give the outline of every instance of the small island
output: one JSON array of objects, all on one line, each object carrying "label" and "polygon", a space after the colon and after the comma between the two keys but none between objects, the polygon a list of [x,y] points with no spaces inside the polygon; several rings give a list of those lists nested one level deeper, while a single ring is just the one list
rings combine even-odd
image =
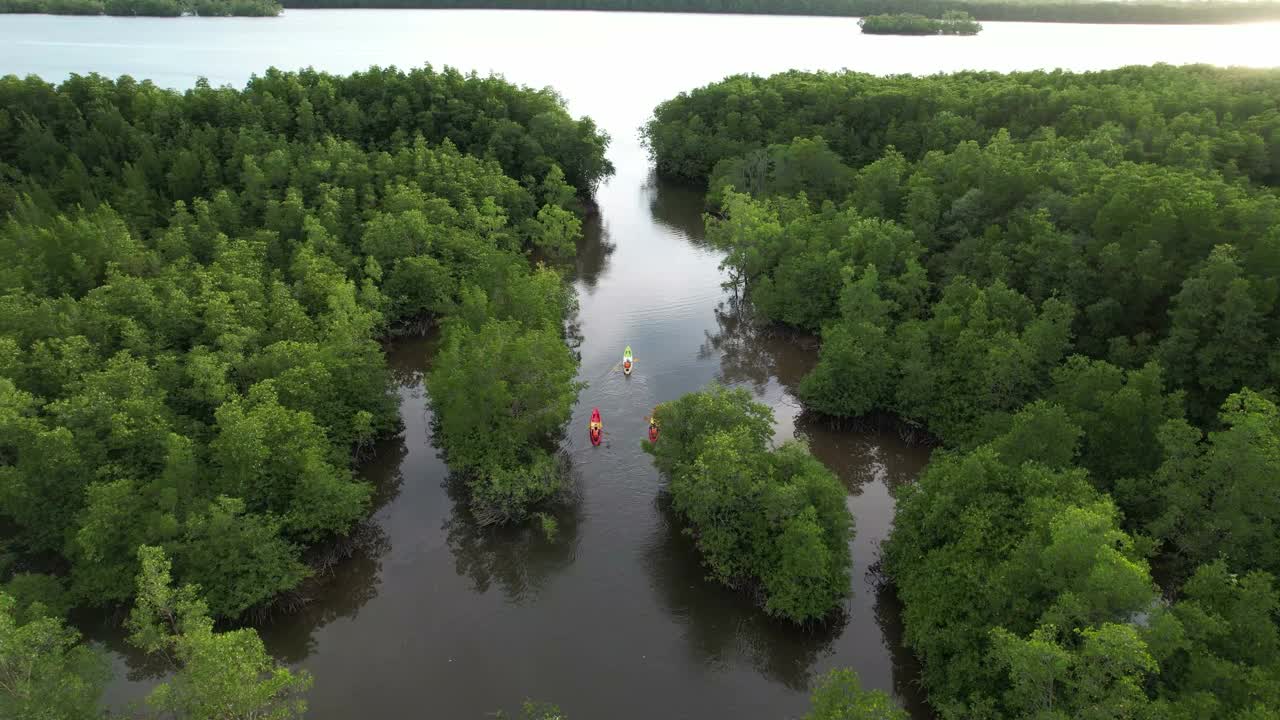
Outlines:
[{"label": "small island", "polygon": [[284,7],[276,0],[0,0],[0,13],[36,13],[66,15],[91,15],[177,17],[183,16],[216,17],[247,16],[254,17],[274,17],[280,14]]},{"label": "small island", "polygon": [[977,35],[983,28],[969,13],[963,11],[945,11],[940,19],[930,18],[923,15],[912,13],[881,14],[865,17],[859,20],[859,24],[864,34],[901,35]]}]

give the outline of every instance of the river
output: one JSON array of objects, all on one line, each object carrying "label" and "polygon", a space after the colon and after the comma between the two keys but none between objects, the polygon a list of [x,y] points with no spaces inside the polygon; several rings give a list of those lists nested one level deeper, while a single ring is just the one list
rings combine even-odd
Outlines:
[{"label": "river", "polygon": [[[502,74],[520,84],[555,87],[575,114],[589,114],[614,138],[609,153],[619,172],[598,191],[599,216],[588,222],[576,269],[584,389],[565,443],[579,478],[581,499],[558,515],[560,534],[553,542],[530,530],[480,531],[446,490],[446,469],[432,447],[422,377],[430,356],[429,340],[402,341],[387,349],[400,391],[404,429],[364,471],[379,487],[378,508],[359,552],[337,565],[302,610],[260,628],[272,653],[315,674],[311,718],[404,717],[481,718],[531,697],[557,702],[572,718],[793,718],[803,714],[813,677],[833,667],[853,667],[867,686],[890,691],[919,718],[930,717],[914,685],[914,661],[903,647],[892,593],[878,592],[865,574],[891,524],[894,486],[913,480],[927,460],[927,450],[907,446],[894,435],[833,430],[800,413],[792,390],[815,359],[811,345],[788,336],[761,336],[740,320],[720,287],[719,254],[703,243],[698,193],[655,182],[636,132],[659,101],[733,73],[847,68],[877,73],[924,73],[964,69],[1097,69],[1152,62],[1275,65],[1280,26],[1104,26],[992,23],[976,38],[861,36],[854,19],[648,14],[487,11],[289,11],[278,19],[150,19],[0,16],[0,73],[37,74],[55,82],[73,73],[128,74],[180,89],[200,78],[237,85],[269,66],[349,72],[376,64],[409,67],[427,63]],[[775,411],[778,439],[801,436],[849,488],[848,505],[856,520],[852,593],[843,623],[808,632],[769,620],[742,597],[706,582],[690,542],[673,525],[660,500],[660,479],[639,447],[650,408],[715,380],[748,387]],[[121,707],[156,681],[150,669],[109,642],[116,673],[107,701]],[[585,428],[592,405],[601,407],[608,441],[598,449],[587,443]],[[636,351],[636,370],[629,379],[612,370],[627,343]]]}]

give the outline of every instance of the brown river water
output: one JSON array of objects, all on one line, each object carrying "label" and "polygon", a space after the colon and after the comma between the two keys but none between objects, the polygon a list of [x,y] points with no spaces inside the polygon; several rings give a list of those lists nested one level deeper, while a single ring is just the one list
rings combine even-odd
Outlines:
[{"label": "brown river water", "polygon": [[[893,521],[893,488],[912,480],[927,462],[928,450],[904,444],[895,434],[833,429],[801,412],[793,391],[815,359],[812,341],[752,330],[721,288],[720,254],[703,242],[700,193],[656,182],[636,133],[656,103],[739,71],[765,74],[793,68],[916,74],[963,69],[1103,68],[1154,62],[1276,65],[1277,25],[1218,27],[990,24],[974,39],[861,36],[853,19],[590,13],[459,11],[290,11],[278,19],[144,19],[7,16],[0,18],[0,73],[35,73],[55,82],[73,73],[131,74],[180,89],[200,78],[237,85],[269,66],[348,72],[374,65],[451,65],[559,90],[575,114],[589,114],[614,137],[609,154],[619,172],[598,192],[599,216],[588,221],[573,280],[579,296],[583,391],[565,442],[581,486],[578,501],[556,514],[561,532],[553,542],[531,529],[481,530],[447,488],[447,470],[433,447],[423,380],[432,352],[430,340],[405,340],[388,347],[405,427],[362,472],[379,487],[378,504],[360,550],[335,566],[305,608],[259,628],[274,655],[315,675],[309,717],[320,719],[379,717],[482,718],[530,697],[554,701],[572,718],[794,718],[803,714],[814,677],[834,667],[853,667],[867,686],[891,691],[918,718],[930,717],[914,684],[915,662],[902,647],[896,599],[865,575]],[[749,388],[775,412],[777,439],[801,437],[844,483],[857,529],[850,599],[842,622],[809,631],[770,620],[744,597],[705,581],[696,553],[663,506],[660,479],[640,447],[651,408],[715,380]],[[116,673],[107,701],[121,708],[157,681],[152,670],[106,639]],[[607,431],[604,446],[591,448],[584,429],[592,406],[600,407]],[[627,343],[635,350],[636,368],[631,378],[613,370]]]}]

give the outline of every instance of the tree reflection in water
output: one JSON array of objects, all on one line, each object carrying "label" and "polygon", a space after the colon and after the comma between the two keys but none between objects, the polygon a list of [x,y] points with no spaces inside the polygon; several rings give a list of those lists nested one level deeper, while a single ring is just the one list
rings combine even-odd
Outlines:
[{"label": "tree reflection in water", "polygon": [[[817,363],[818,338],[758,322],[748,302],[735,296],[721,303],[716,312],[717,329],[707,334],[699,357],[719,357],[720,378],[725,384],[750,385],[759,399],[772,405],[782,431],[806,442],[811,452],[843,482],[850,494],[848,504],[856,519],[857,535],[852,544],[855,575],[848,614],[840,623],[810,633],[768,620],[760,610],[745,616],[739,609],[723,616],[716,610],[699,611],[698,601],[709,593],[691,541],[670,529],[668,544],[654,555],[655,574],[687,578],[681,586],[674,578],[662,583],[674,612],[687,615],[691,645],[701,656],[724,664],[738,651],[762,672],[793,688],[804,690],[816,666],[877,664],[876,653],[865,646],[874,621],[892,676],[892,687],[900,703],[917,719],[934,717],[918,685],[919,665],[903,643],[899,608],[892,587],[863,579],[878,556],[878,544],[887,536],[894,511],[893,496],[897,488],[915,479],[928,461],[929,448],[904,442],[894,426],[877,418],[863,423],[838,422],[802,409],[797,397],[798,384]],[[659,561],[674,563],[682,555],[693,568],[662,567]],[[733,605],[732,599],[701,600],[702,606]],[[750,603],[741,597],[738,606]]]},{"label": "tree reflection in water", "polygon": [[599,214],[594,213],[584,218],[582,226],[582,238],[578,243],[576,256],[574,262],[574,278],[581,282],[589,294],[596,288],[599,280],[608,267],[609,257],[617,247],[609,239],[607,230],[604,226]]},{"label": "tree reflection in water", "polygon": [[757,394],[761,394],[772,380],[776,380],[793,398],[801,380],[816,364],[817,338],[774,325],[763,324],[756,318],[749,302],[737,297],[732,297],[718,304],[715,313],[717,328],[715,333],[706,332],[706,339],[699,351],[699,357],[703,359],[720,355],[721,380],[727,384],[750,383]]},{"label": "tree reflection in water", "polygon": [[[554,538],[548,538],[536,518],[506,526],[480,526],[469,511],[464,484],[453,478],[446,481],[445,487],[454,509],[443,525],[447,545],[454,557],[456,574],[469,579],[475,592],[483,594],[496,585],[509,603],[524,604],[535,599],[552,575],[570,566],[576,556],[580,518],[580,500],[575,491],[565,501],[547,510],[557,526]],[[562,454],[561,459],[571,476],[571,487],[577,488],[578,478],[569,458]]]},{"label": "tree reflection in water", "polygon": [[351,535],[349,553],[339,559],[327,576],[318,576],[316,588],[303,597],[301,610],[283,622],[269,622],[259,629],[269,651],[284,663],[298,663],[308,658],[316,649],[315,634],[322,628],[339,618],[355,618],[363,606],[378,595],[381,582],[382,560],[391,549],[391,542],[384,530],[376,521],[370,520],[361,524]]},{"label": "tree reflection in water", "polygon": [[882,630],[884,643],[890,654],[892,666],[893,690],[896,699],[914,720],[924,720],[936,717],[932,708],[927,702],[925,693],[919,682],[921,667],[918,660],[905,644],[901,604],[892,585],[886,582],[876,584],[874,611],[877,623]]},{"label": "tree reflection in water", "polygon": [[128,612],[112,613],[106,616],[74,610],[71,617],[81,629],[86,639],[98,648],[113,654],[113,672],[118,675],[123,668],[123,676],[131,683],[139,683],[149,686],[157,683],[168,677],[172,669],[169,659],[158,653],[148,655],[127,642],[128,633],[122,624]]},{"label": "tree reflection in water", "polygon": [[765,676],[793,690],[802,691],[808,689],[818,660],[831,654],[833,643],[844,631],[849,617],[842,611],[828,622],[804,628],[768,616],[756,605],[748,594],[725,588],[707,578],[692,539],[682,533],[679,519],[671,508],[669,496],[664,492],[655,501],[660,519],[654,538],[644,552],[644,562],[653,578],[667,612],[684,626],[684,636],[696,665],[725,670],[739,663],[746,663]]},{"label": "tree reflection in water", "polygon": [[383,344],[384,353],[396,392],[414,397],[420,397],[425,387],[424,378],[430,368],[429,359],[433,357],[440,341],[440,333],[433,328],[424,334],[406,335],[396,337],[386,340]]},{"label": "tree reflection in water", "polygon": [[296,592],[281,599],[282,609],[273,616],[287,615],[286,621],[273,622],[271,613],[258,629],[268,650],[284,663],[302,662],[316,650],[316,632],[338,618],[355,618],[363,606],[378,595],[381,582],[382,562],[392,548],[390,538],[375,516],[399,496],[405,480],[401,470],[409,450],[402,434],[378,442],[372,459],[362,465],[359,473],[374,486],[370,516],[345,537],[311,551],[307,560],[316,573]]},{"label": "tree reflection in water", "polygon": [[[219,623],[224,630],[244,623],[257,628],[269,652],[280,661],[291,664],[302,662],[316,650],[315,633],[336,619],[357,616],[361,608],[378,594],[383,557],[392,549],[390,539],[374,516],[399,495],[404,480],[400,470],[408,451],[404,437],[398,434],[375,443],[375,455],[360,467],[360,474],[374,486],[371,502],[370,517],[352,529],[347,536],[313,547],[304,559],[314,572],[301,586],[276,598],[268,606],[249,609],[239,623]],[[135,683],[159,680],[169,674],[170,665],[162,655],[145,655],[129,644],[123,624],[127,608],[108,615],[97,615],[80,623],[89,638],[120,657],[127,680]]]},{"label": "tree reflection in water", "polygon": [[705,227],[703,215],[705,206],[704,194],[702,189],[661,180],[651,173],[644,187],[650,194],[649,206],[652,219],[667,229],[671,230],[697,245],[705,245]]},{"label": "tree reflection in water", "polygon": [[[853,495],[861,494],[863,486],[870,482],[883,482],[891,493],[915,479],[927,463],[930,451],[926,446],[906,444],[893,430],[871,429],[852,430],[832,423],[827,417],[803,410],[794,420],[796,437],[805,441],[813,454],[841,480]],[[893,512],[890,506],[886,511]]]}]

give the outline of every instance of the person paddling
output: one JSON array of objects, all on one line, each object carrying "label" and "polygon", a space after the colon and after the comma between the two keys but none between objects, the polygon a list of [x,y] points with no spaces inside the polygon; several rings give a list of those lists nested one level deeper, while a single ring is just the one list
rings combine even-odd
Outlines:
[{"label": "person paddling", "polygon": [[600,445],[602,438],[602,423],[600,413],[598,407],[592,409],[591,420],[589,426],[589,436],[591,441],[594,446]]}]

